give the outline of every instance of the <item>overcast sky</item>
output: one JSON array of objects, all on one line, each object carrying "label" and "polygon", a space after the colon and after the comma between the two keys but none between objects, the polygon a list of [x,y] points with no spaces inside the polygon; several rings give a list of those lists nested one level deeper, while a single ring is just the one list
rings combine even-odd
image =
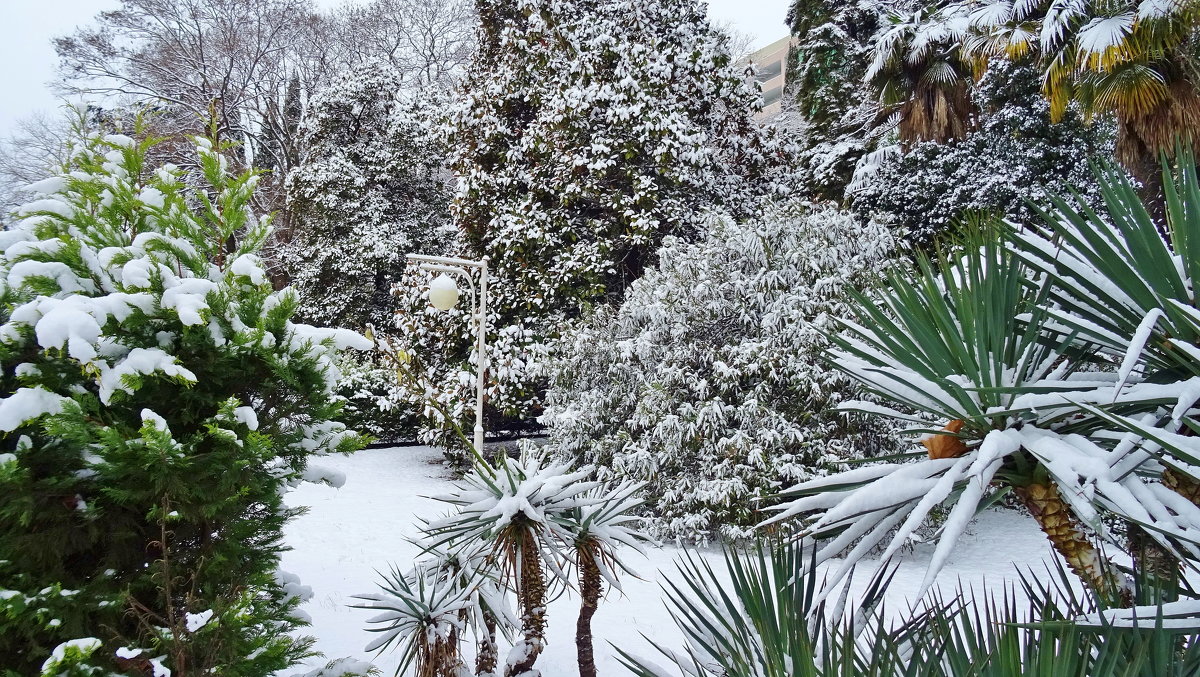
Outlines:
[{"label": "overcast sky", "polygon": [[[53,37],[70,33],[78,25],[88,23],[97,12],[114,8],[119,4],[116,0],[0,0],[0,135],[8,136],[16,121],[40,111],[53,113],[60,104],[46,85],[54,76],[56,58],[50,41]],[[731,24],[736,30],[755,37],[755,47],[761,47],[786,35],[784,21],[788,0],[709,0],[709,15],[715,22]],[[317,0],[317,4],[328,7],[340,4],[340,0]]]}]

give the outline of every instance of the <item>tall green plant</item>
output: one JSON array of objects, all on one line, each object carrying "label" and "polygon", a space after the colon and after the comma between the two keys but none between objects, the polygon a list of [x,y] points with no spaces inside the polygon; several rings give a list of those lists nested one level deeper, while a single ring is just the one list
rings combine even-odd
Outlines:
[{"label": "tall green plant", "polygon": [[816,552],[792,541],[773,544],[758,543],[753,549],[725,552],[724,571],[718,573],[703,556],[688,552],[679,562],[679,575],[664,584],[667,605],[686,642],[681,651],[650,640],[672,669],[618,647],[623,665],[639,677],[666,677],[677,674],[693,677],[1041,677],[1180,677],[1193,674],[1200,664],[1200,649],[1194,634],[1172,630],[1163,616],[1151,610],[1139,629],[1120,625],[1103,616],[1103,599],[1074,590],[1070,574],[1060,565],[1041,575],[1022,573],[1020,588],[1010,587],[998,598],[962,588],[917,604],[901,615],[885,613],[882,599],[892,575],[887,569],[877,572],[856,603],[851,604],[846,586],[833,585],[811,565]]},{"label": "tall green plant", "polygon": [[289,485],[326,476],[308,467],[313,455],[356,450],[362,441],[337,422],[335,359],[343,347],[368,348],[371,342],[352,332],[292,324],[296,296],[273,289],[257,253],[270,232],[270,219],[251,210],[257,175],[228,173],[224,150],[205,138],[195,138],[196,171],[188,179],[174,166],[155,167],[146,160],[155,142],[114,135],[81,139],[65,168],[28,189],[36,198],[22,208],[15,228],[0,234],[0,365],[0,672],[34,675],[49,657],[79,655],[85,643],[95,672],[139,671],[258,676],[286,668],[308,654],[308,641],[289,634],[299,627],[294,589],[277,570],[285,523],[298,512],[282,502]]}]

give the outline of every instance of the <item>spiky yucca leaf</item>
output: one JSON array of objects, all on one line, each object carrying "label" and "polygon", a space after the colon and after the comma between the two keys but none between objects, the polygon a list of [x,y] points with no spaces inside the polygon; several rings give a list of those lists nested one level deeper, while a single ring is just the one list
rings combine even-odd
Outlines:
[{"label": "spiky yucca leaf", "polygon": [[[667,605],[687,644],[680,652],[650,640],[657,650],[683,674],[696,676],[719,675],[723,677],[779,677],[833,675],[905,675],[905,662],[933,645],[919,640],[925,619],[891,625],[884,621],[879,603],[894,571],[880,570],[849,613],[844,612],[850,600],[844,593],[832,608],[824,600],[833,590],[824,587],[810,566],[813,552],[796,543],[758,543],[751,549],[724,553],[725,575],[720,575],[702,555],[688,552],[678,562],[679,575],[663,583]],[[636,656],[618,647],[622,663],[639,677],[665,677],[671,673],[647,658]]]},{"label": "spiky yucca leaf", "polygon": [[1070,574],[1057,562],[1042,573],[1022,572],[1019,586],[1009,587],[998,597],[961,587],[912,606],[899,620],[887,621],[880,599],[891,577],[886,573],[875,576],[851,613],[844,613],[850,598],[842,592],[836,607],[826,607],[827,583],[811,566],[812,553],[794,543],[725,554],[725,572],[719,573],[701,556],[689,554],[679,562],[680,576],[665,587],[668,606],[686,641],[681,651],[652,642],[670,668],[617,647],[623,664],[638,677],[911,677],[1183,677],[1195,674],[1200,664],[1200,647],[1193,632],[1170,630],[1168,620],[1154,610],[1145,609],[1153,620],[1136,630],[1090,615],[1104,613],[1101,600],[1077,590]]}]

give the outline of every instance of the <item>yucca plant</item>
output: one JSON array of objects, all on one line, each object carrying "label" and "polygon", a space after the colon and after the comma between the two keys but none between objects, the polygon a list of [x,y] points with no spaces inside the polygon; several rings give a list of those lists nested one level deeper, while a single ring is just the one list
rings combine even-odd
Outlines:
[{"label": "yucca plant", "polygon": [[554,516],[596,503],[586,493],[598,485],[586,479],[593,473],[590,466],[571,471],[566,464],[548,463],[536,456],[527,454],[517,461],[501,456],[496,466],[478,460],[454,492],[437,498],[457,508],[452,515],[430,522],[426,528],[430,548],[448,547],[458,544],[485,543],[500,573],[501,582],[513,587],[517,594],[523,638],[510,653],[505,670],[506,677],[529,672],[545,644],[547,588],[546,569],[559,581],[566,581],[562,543],[570,540],[569,531]]},{"label": "yucca plant", "polygon": [[[667,605],[686,642],[682,651],[651,642],[672,669],[619,648],[622,664],[639,677],[888,677],[1185,677],[1200,669],[1200,648],[1193,633],[1174,631],[1159,607],[1147,608],[1140,628],[1110,619],[1104,600],[1086,591],[1078,592],[1064,566],[1056,562],[1044,572],[1022,572],[1019,586],[1009,586],[999,598],[960,587],[947,596],[935,595],[890,620],[881,600],[892,576],[886,568],[877,572],[851,610],[845,586],[833,586],[813,565],[814,552],[793,541],[725,553],[725,575],[718,574],[705,558],[689,552],[679,561],[679,575],[664,584]],[[827,603],[834,592],[838,597],[835,605]]]},{"label": "yucca plant", "polygon": [[[1173,491],[1195,505],[1200,505],[1200,445],[1193,435],[1197,425],[1193,413],[1200,395],[1200,313],[1193,284],[1200,267],[1200,188],[1192,151],[1180,148],[1177,172],[1164,171],[1165,221],[1156,220],[1142,202],[1130,180],[1112,168],[1097,169],[1107,210],[1103,216],[1067,199],[1056,199],[1054,210],[1045,214],[1046,229],[1011,233],[1016,252],[1032,270],[1052,281],[1049,297],[1053,320],[1102,349],[1114,363],[1120,363],[1116,376],[1126,402],[1145,399],[1136,416],[1114,414],[1093,405],[1086,412],[1117,429],[1138,435],[1122,445],[1124,466],[1132,468],[1148,455],[1160,464],[1144,471],[1162,478],[1147,487],[1169,503],[1171,497],[1162,493]],[[1196,559],[1195,538],[1177,533],[1194,525],[1150,514],[1133,521],[1171,549],[1185,549],[1189,558]]]},{"label": "yucca plant", "polygon": [[1178,560],[1200,560],[1200,509],[1189,498],[1200,450],[1190,439],[1200,384],[1190,363],[1199,354],[1191,279],[1200,196],[1193,163],[1185,153],[1180,178],[1168,184],[1170,242],[1164,242],[1129,181],[1110,173],[1103,175],[1104,216],[1058,199],[1055,212],[1047,213],[1048,233],[1006,231],[969,238],[962,256],[922,259],[912,280],[899,271],[876,296],[858,295],[855,316],[833,340],[832,362],[890,405],[847,403],[846,408],[907,420],[926,435],[924,459],[864,467],[799,485],[784,494],[793,500],[774,521],[803,515],[800,534],[807,539],[830,539],[817,556],[821,561],[851,547],[846,562],[832,575],[841,577],[868,550],[890,538],[883,558],[890,557],[937,505],[950,505],[922,590],[926,590],[973,514],[1009,489],[1021,500],[1073,571],[1106,600],[1132,603],[1131,592],[1116,575],[1096,543],[1124,545],[1103,518],[1113,516],[1135,526],[1132,535]]},{"label": "yucca plant", "polygon": [[633,512],[645,502],[641,495],[642,483],[626,482],[616,486],[600,485],[584,495],[588,502],[551,517],[568,536],[573,565],[577,570],[581,606],[576,628],[577,659],[580,677],[597,677],[591,622],[603,593],[603,585],[606,581],[611,589],[620,590],[619,572],[635,575],[620,553],[621,548],[630,548],[639,553],[644,552],[641,545],[649,540],[648,536],[634,525],[642,519]]},{"label": "yucca plant", "polygon": [[1119,588],[1093,544],[1089,531],[1108,536],[1092,506],[1076,499],[1075,486],[1061,493],[1057,485],[1078,480],[1058,468],[1055,462],[1085,461],[1102,452],[1078,439],[1064,437],[1072,410],[1021,402],[1022,393],[1053,394],[1105,387],[1100,376],[1077,371],[1087,354],[1051,325],[1042,306],[1045,288],[1029,284],[1028,270],[1002,245],[986,235],[970,240],[961,254],[919,259],[912,279],[903,271],[894,272],[876,300],[856,293],[855,320],[846,320],[834,336],[830,362],[894,408],[872,403],[845,403],[844,408],[905,420],[927,436],[924,449],[883,465],[870,466],[806,482],[783,492],[791,500],[771,522],[805,514],[801,533],[808,539],[830,539],[817,556],[822,561],[854,545],[850,555],[833,576],[841,577],[868,551],[890,538],[883,558],[892,556],[935,508],[948,501],[951,505],[922,589],[926,591],[973,515],[1010,490],[1017,494],[1070,567],[1090,585],[1115,596]]},{"label": "yucca plant", "polygon": [[[678,573],[662,582],[668,608],[686,643],[682,652],[650,640],[657,651],[683,674],[695,677],[777,677],[906,675],[905,663],[912,660],[913,654],[931,649],[934,644],[918,639],[929,626],[924,616],[889,628],[881,609],[881,598],[895,571],[878,570],[853,610],[847,613],[846,587],[831,586],[815,572],[815,552],[796,541],[760,542],[745,550],[727,550],[724,555],[725,576],[720,575],[703,556],[689,551],[677,561]],[[636,656],[618,647],[622,664],[639,677],[666,677],[672,673],[648,658]],[[839,588],[844,594],[831,606],[826,596]]]},{"label": "yucca plant", "polygon": [[380,585],[381,592],[355,596],[365,602],[354,607],[383,611],[367,621],[382,626],[368,629],[380,635],[366,646],[366,651],[386,650],[394,646],[399,649],[400,659],[396,674],[400,675],[413,668],[416,677],[457,677],[459,668],[463,665],[458,649],[459,635],[466,630],[464,619],[472,605],[474,580],[465,585],[455,576],[443,576],[435,567],[420,564],[413,570],[404,574],[393,568]]}]

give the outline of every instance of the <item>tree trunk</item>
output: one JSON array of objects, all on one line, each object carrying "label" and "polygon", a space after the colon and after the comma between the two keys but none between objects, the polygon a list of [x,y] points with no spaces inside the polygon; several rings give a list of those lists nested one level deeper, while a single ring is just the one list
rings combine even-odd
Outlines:
[{"label": "tree trunk", "polygon": [[531,671],[538,656],[544,647],[546,619],[545,600],[546,586],[540,563],[540,555],[534,538],[527,534],[522,540],[520,552],[520,588],[519,592],[522,620],[524,653],[518,655],[514,662],[508,664],[504,677],[517,677]]},{"label": "tree trunk", "polygon": [[1114,579],[1106,570],[1105,564],[1093,545],[1083,532],[1078,521],[1060,495],[1056,486],[1051,483],[1044,485],[1034,484],[1022,487],[1015,487],[1015,492],[1022,501],[1072,571],[1102,598],[1114,603],[1122,601],[1123,596]]},{"label": "tree trunk", "polygon": [[601,574],[591,552],[579,552],[581,607],[577,623],[576,639],[579,671],[580,677],[596,677],[591,621],[597,609],[602,590]]},{"label": "tree trunk", "polygon": [[1179,560],[1168,550],[1161,545],[1141,526],[1130,522],[1126,528],[1129,549],[1133,557],[1135,570],[1141,573],[1143,578],[1152,582],[1153,587],[1163,596],[1163,601],[1174,601],[1180,576],[1182,572]]},{"label": "tree trunk", "polygon": [[479,677],[491,677],[495,675],[498,659],[498,651],[496,641],[496,619],[490,612],[484,609],[485,626],[487,634],[484,640],[480,641],[476,663],[475,674]]},{"label": "tree trunk", "polygon": [[1186,498],[1195,505],[1200,506],[1200,482],[1184,474],[1178,473],[1168,468],[1163,474],[1163,481],[1165,485]]}]

